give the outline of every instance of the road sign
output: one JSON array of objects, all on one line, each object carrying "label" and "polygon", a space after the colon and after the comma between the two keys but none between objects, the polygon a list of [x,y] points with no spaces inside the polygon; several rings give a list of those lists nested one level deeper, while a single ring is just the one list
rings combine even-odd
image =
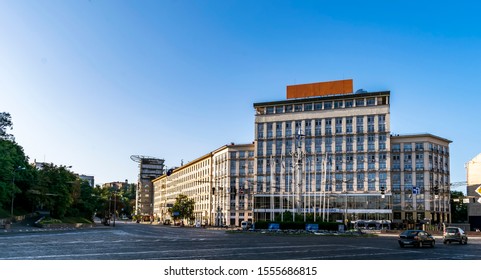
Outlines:
[{"label": "road sign", "polygon": [[418,187],[413,187],[412,191],[412,195],[413,194],[415,195],[420,194],[420,188]]},{"label": "road sign", "polygon": [[477,193],[480,195],[481,195],[481,186],[480,186],[474,191]]}]

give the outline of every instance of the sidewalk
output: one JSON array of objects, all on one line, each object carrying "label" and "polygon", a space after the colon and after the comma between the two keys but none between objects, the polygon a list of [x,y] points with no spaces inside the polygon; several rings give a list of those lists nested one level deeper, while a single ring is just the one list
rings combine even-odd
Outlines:
[{"label": "sidewalk", "polygon": [[18,233],[41,232],[62,231],[75,230],[93,228],[111,228],[101,224],[94,221],[91,227],[78,227],[65,225],[61,227],[44,228],[38,227],[34,225],[35,221],[38,220],[38,217],[34,217],[32,218],[10,224],[10,228],[8,229],[0,228],[0,235],[4,234],[13,233]]}]

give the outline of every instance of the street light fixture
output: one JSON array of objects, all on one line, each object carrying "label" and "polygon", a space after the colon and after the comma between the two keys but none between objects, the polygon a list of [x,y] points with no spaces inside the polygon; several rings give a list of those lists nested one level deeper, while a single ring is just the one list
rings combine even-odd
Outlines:
[{"label": "street light fixture", "polygon": [[24,170],[27,168],[19,166],[13,170],[12,188],[11,201],[11,216],[12,220],[14,216],[13,213],[14,205],[15,187],[15,175],[16,171]]}]

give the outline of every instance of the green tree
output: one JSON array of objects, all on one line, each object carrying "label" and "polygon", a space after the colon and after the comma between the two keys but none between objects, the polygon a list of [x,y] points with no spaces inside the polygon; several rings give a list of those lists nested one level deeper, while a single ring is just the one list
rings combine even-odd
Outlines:
[{"label": "green tree", "polygon": [[463,200],[465,198],[464,194],[460,191],[451,191],[451,212],[452,222],[466,222],[468,218],[467,217],[467,204],[464,203]]},{"label": "green tree", "polygon": [[[12,140],[0,139],[0,209],[7,210],[11,205],[12,196],[16,196],[24,190],[29,188],[33,182],[27,180],[29,176],[26,176],[32,171],[28,164],[28,159],[25,155],[22,147],[20,146]],[[14,206],[21,206],[20,204]]]},{"label": "green tree", "polygon": [[0,112],[0,139],[7,140],[14,140],[13,135],[7,133],[7,129],[11,129],[13,128],[13,124],[11,119],[11,115],[9,113],[5,112]]},{"label": "green tree", "polygon": [[45,205],[50,211],[51,217],[61,219],[64,217],[74,201],[72,191],[75,187],[75,182],[78,177],[64,166],[57,166],[53,164],[45,164],[38,172],[38,181],[37,183],[39,187],[43,192]]},{"label": "green tree", "polygon": [[176,199],[175,203],[174,203],[173,207],[169,208],[169,211],[174,218],[175,216],[175,219],[189,219],[193,218],[193,214],[195,202],[192,198],[189,199],[186,195],[180,194]]}]

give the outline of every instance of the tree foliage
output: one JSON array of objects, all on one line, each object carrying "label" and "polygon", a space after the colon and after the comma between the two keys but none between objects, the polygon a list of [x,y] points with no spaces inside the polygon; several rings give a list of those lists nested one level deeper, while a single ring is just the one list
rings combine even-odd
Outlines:
[{"label": "tree foliage", "polygon": [[98,204],[93,188],[89,186],[87,182],[80,180],[77,175],[70,171],[64,166],[58,166],[53,164],[45,164],[42,168],[38,169],[34,166],[28,164],[28,158],[25,154],[22,147],[14,141],[13,135],[7,134],[7,129],[11,129],[13,126],[10,113],[0,113],[0,205],[1,213],[10,213],[10,209],[12,204],[12,197],[14,200],[14,214],[19,212],[24,213],[39,210],[49,210],[52,217],[61,219],[66,216],[77,216],[86,218],[91,220]]},{"label": "tree foliage", "polygon": [[11,129],[13,128],[13,124],[11,119],[11,115],[8,113],[4,112],[0,112],[0,139],[7,140],[14,140],[13,135],[7,133],[7,129]]},{"label": "tree foliage", "polygon": [[169,213],[177,219],[189,219],[193,218],[194,207],[195,203],[194,199],[192,198],[189,199],[186,195],[180,194],[176,199],[175,203],[174,203],[173,207],[169,208]]},{"label": "tree foliage", "polygon": [[451,191],[451,212],[452,222],[465,222],[468,220],[467,209],[467,204],[464,203],[463,200],[465,198],[464,194],[460,191]]}]

